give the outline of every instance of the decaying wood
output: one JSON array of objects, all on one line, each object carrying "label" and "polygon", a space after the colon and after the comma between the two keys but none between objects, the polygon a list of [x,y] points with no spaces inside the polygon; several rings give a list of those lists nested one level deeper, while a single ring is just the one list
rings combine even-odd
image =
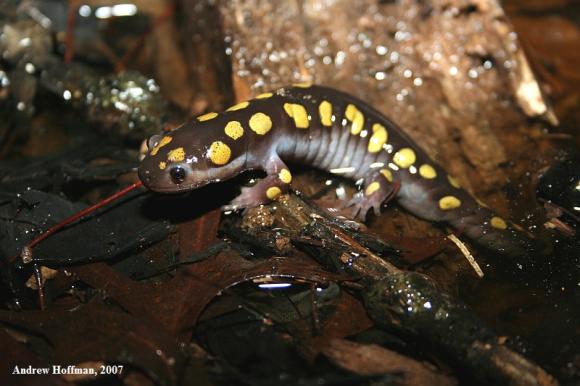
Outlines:
[{"label": "decaying wood", "polygon": [[369,375],[376,374],[386,374],[390,373],[400,375],[402,379],[397,384],[411,386],[430,384],[434,386],[447,386],[456,385],[457,383],[454,379],[440,374],[427,365],[394,352],[377,345],[364,345],[342,339],[335,339],[330,342],[329,346],[325,348],[323,352],[327,356],[335,363],[344,368],[356,373]]},{"label": "decaying wood", "polygon": [[[213,2],[203,2],[192,0],[177,0],[177,18],[180,24],[183,35],[181,39],[188,66],[190,83],[186,88],[194,89],[197,94],[197,103],[192,106],[192,113],[198,114],[207,108],[218,111],[224,108],[231,100],[232,87],[229,67],[225,52],[222,30],[220,26],[220,16]],[[205,104],[201,99],[205,99]]]},{"label": "decaying wood", "polygon": [[493,345],[476,342],[473,346],[474,351],[478,350],[486,355],[491,357],[495,365],[503,371],[510,379],[510,384],[515,386],[534,385],[554,385],[558,383],[547,373],[539,367],[529,362],[526,358],[502,345]]},{"label": "decaying wood", "polygon": [[[558,116],[563,123],[562,127],[572,131],[568,139],[575,140],[577,148],[579,139],[577,120],[577,102],[579,98],[580,82],[580,75],[577,70],[580,65],[580,51],[568,48],[580,46],[580,27],[569,18],[555,15],[559,12],[557,8],[565,6],[556,2],[538,2],[536,10],[533,2],[522,2],[520,10],[514,9],[510,19],[519,32],[520,39],[530,58],[535,72],[542,81],[542,86],[552,100],[556,100],[555,109]],[[564,14],[566,10],[562,8],[559,13]],[[556,7],[556,9],[550,12],[551,7]]]},{"label": "decaying wood", "polygon": [[[299,244],[310,239],[319,243],[308,243],[309,253],[323,265],[353,273],[361,277],[365,287],[361,290],[369,315],[380,326],[399,329],[406,334],[412,334],[423,343],[450,357],[451,362],[469,370],[470,375],[483,384],[490,382],[494,384],[533,385],[553,386],[559,384],[554,378],[537,365],[504,345],[501,339],[464,306],[440,290],[434,280],[418,273],[402,271],[387,261],[391,254],[377,255],[369,244],[360,237],[364,234],[293,195],[284,195],[277,203],[267,207],[273,219],[268,222],[272,225],[266,228],[247,228],[243,231],[255,235],[260,239],[268,240],[276,238],[279,227],[283,227]],[[257,211],[248,211],[247,216],[265,216]]]},{"label": "decaying wood", "polygon": [[356,95],[392,118],[433,158],[439,162],[469,190],[484,199],[491,195],[499,208],[507,208],[506,198],[500,191],[515,170],[519,172],[531,168],[503,169],[508,162],[524,163],[537,145],[526,141],[525,118],[540,116],[552,120],[553,114],[544,101],[515,34],[496,0],[446,0],[383,2],[369,1],[286,1],[275,3],[254,0],[220,2],[220,8],[231,55],[234,83],[242,99],[249,89],[254,94],[300,81],[308,81],[333,86]]}]

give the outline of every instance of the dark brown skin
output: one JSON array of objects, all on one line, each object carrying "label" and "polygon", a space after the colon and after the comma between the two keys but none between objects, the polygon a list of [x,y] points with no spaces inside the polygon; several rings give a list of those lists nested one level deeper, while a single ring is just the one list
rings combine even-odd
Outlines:
[{"label": "dark brown skin", "polygon": [[446,223],[483,246],[508,255],[526,255],[533,245],[527,235],[480,204],[463,189],[392,122],[379,112],[358,99],[336,90],[319,86],[297,86],[264,94],[251,101],[234,106],[220,114],[211,113],[194,119],[168,134],[152,137],[149,142],[149,153],[139,166],[139,176],[146,187],[159,192],[177,192],[191,190],[212,183],[231,178],[246,170],[264,170],[268,175],[251,188],[242,188],[242,192],[231,204],[230,208],[247,208],[274,200],[290,186],[291,174],[283,160],[305,164],[356,180],[364,179],[364,190],[351,201],[356,216],[363,219],[371,208],[378,214],[382,203],[393,194],[400,205],[412,213],[426,220]]}]

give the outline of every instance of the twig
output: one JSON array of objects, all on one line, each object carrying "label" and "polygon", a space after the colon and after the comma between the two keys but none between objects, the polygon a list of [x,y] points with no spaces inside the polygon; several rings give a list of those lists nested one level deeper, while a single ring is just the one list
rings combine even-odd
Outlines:
[{"label": "twig", "polygon": [[479,278],[483,278],[484,274],[481,268],[465,244],[458,238],[453,234],[451,234],[446,237],[455,244],[465,257]]}]

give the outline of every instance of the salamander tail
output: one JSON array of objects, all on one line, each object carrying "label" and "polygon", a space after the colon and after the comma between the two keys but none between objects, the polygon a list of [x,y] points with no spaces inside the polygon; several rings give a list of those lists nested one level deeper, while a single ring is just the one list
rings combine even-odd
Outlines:
[{"label": "salamander tail", "polygon": [[449,220],[449,224],[455,228],[460,234],[464,235],[479,245],[488,249],[499,252],[504,255],[515,257],[533,256],[541,251],[542,247],[541,243],[520,227],[501,218],[487,208],[478,207],[473,214]]}]

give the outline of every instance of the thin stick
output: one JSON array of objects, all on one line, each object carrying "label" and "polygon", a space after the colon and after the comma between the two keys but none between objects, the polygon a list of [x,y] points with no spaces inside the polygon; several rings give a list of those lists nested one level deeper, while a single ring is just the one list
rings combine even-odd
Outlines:
[{"label": "thin stick", "polygon": [[34,265],[33,263],[33,269],[36,282],[38,291],[39,301],[39,305],[41,310],[44,310],[46,307],[45,303],[44,286],[41,268],[35,263]]},{"label": "thin stick", "polygon": [[[33,261],[32,248],[39,243],[64,227],[78,220],[128,193],[133,190],[143,186],[142,182],[138,181],[91,206],[80,211],[53,226],[43,233],[34,239],[28,244],[22,248],[20,256],[24,264]],[[34,262],[33,267],[34,275],[37,283],[40,309],[43,310],[46,308],[42,272],[39,266]],[[12,260],[17,259],[16,255]]]},{"label": "thin stick", "polygon": [[478,277],[483,278],[484,274],[481,268],[473,256],[470,252],[466,245],[453,234],[449,234],[447,237],[450,241],[454,243],[463,254],[474,270],[478,276]]},{"label": "thin stick", "polygon": [[131,191],[142,186],[144,184],[140,181],[131,185],[93,205],[78,212],[53,226],[30,242],[25,248],[31,249],[32,248],[43,240],[50,236],[71,223],[76,221],[113,201],[125,195]]},{"label": "thin stick", "polygon": [[76,18],[76,14],[78,10],[77,6],[76,1],[68,1],[68,9],[66,29],[65,42],[65,49],[64,60],[65,64],[71,64],[74,54],[74,29]]}]

